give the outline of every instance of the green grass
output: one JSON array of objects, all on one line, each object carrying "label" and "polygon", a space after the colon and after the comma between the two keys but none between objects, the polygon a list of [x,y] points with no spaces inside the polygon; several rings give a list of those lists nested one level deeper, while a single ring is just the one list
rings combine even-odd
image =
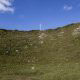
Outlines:
[{"label": "green grass", "polygon": [[79,34],[74,36],[73,34],[72,34],[75,29],[80,26],[80,24],[72,24],[67,26],[53,30],[37,31],[16,31],[4,30],[0,30],[0,80],[80,80],[80,36]]}]

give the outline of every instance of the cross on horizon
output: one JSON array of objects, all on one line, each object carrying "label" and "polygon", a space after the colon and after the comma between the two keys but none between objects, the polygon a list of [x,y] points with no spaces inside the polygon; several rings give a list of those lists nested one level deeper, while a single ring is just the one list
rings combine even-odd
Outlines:
[{"label": "cross on horizon", "polygon": [[40,32],[42,29],[42,24],[40,24]]}]

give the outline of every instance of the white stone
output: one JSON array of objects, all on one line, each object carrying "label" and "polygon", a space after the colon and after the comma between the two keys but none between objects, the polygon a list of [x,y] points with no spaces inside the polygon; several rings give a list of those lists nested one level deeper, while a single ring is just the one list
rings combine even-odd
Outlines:
[{"label": "white stone", "polygon": [[33,70],[36,68],[34,66],[30,68]]},{"label": "white stone", "polygon": [[39,43],[43,44],[45,42],[42,41]]},{"label": "white stone", "polygon": [[39,36],[40,39],[43,39],[48,36],[44,33],[41,33]]},{"label": "white stone", "polygon": [[63,36],[64,32],[63,31],[59,33],[58,36],[61,36],[59,37]]},{"label": "white stone", "polygon": [[6,51],[7,54],[9,51]]},{"label": "white stone", "polygon": [[19,52],[19,50],[16,50],[16,52]]}]

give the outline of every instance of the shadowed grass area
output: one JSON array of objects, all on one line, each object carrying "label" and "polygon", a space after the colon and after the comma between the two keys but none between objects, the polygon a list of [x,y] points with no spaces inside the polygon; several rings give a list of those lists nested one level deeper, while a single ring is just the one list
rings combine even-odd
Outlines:
[{"label": "shadowed grass area", "polygon": [[[22,31],[0,30],[0,80],[80,80],[80,31],[79,33],[80,24],[72,24],[67,26],[53,30],[37,31]],[[77,35],[76,33],[77,31]]]}]

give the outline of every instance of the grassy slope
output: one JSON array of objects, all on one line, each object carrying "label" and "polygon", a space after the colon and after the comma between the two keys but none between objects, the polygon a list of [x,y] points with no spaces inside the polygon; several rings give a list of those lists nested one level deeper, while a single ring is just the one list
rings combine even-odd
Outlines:
[{"label": "grassy slope", "polygon": [[80,26],[80,24],[75,24],[73,25],[69,25],[62,28],[60,28],[55,30],[37,31],[21,32],[23,31],[10,31],[0,30],[0,80],[80,80],[80,39],[79,35],[72,35],[73,31],[78,27]]}]

